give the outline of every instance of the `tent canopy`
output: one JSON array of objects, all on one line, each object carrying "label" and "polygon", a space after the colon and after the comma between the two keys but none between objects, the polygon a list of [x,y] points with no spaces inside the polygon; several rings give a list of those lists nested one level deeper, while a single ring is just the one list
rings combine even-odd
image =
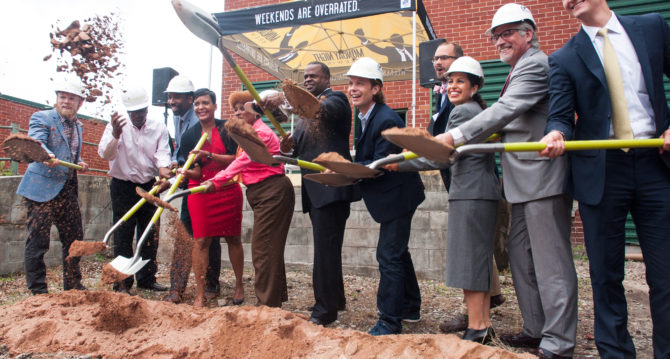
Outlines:
[{"label": "tent canopy", "polygon": [[[278,78],[290,78],[301,83],[304,69],[309,62],[320,61],[328,65],[331,71],[331,84],[347,83],[346,73],[353,62],[360,57],[372,57],[383,66],[385,81],[411,79],[413,66],[412,55],[414,11],[419,19],[416,23],[416,43],[434,39],[435,35],[421,0],[310,0],[291,2],[214,14],[223,33],[222,42],[226,48]],[[415,51],[418,57],[418,45]]]}]

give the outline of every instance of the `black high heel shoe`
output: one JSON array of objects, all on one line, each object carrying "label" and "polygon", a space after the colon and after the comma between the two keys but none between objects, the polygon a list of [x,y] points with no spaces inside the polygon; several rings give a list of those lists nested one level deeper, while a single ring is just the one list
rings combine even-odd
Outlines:
[{"label": "black high heel shoe", "polygon": [[492,327],[487,327],[487,328],[476,330],[478,329],[473,329],[467,328],[464,333],[462,337],[463,340],[468,340],[482,344],[488,344],[495,337],[495,333]]}]

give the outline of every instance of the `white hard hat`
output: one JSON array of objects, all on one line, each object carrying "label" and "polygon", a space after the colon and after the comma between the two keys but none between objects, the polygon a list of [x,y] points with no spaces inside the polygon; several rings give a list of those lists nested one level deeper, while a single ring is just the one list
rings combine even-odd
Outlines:
[{"label": "white hard hat", "polygon": [[362,57],[355,61],[350,68],[346,75],[349,76],[355,76],[370,79],[383,81],[383,72],[381,66],[374,59],[367,57]]},{"label": "white hard hat", "polygon": [[457,59],[452,63],[447,72],[447,76],[448,75],[455,72],[461,72],[471,74],[481,78],[483,81],[484,77],[483,70],[479,62],[473,58],[469,56],[462,56]]},{"label": "white hard hat", "polygon": [[122,96],[122,101],[127,111],[136,111],[145,108],[149,107],[149,98],[147,93],[144,88],[138,86],[134,86],[125,91]]},{"label": "white hard hat", "polygon": [[73,94],[85,99],[86,96],[84,92],[84,87],[81,81],[78,77],[73,75],[69,75],[64,77],[60,80],[56,82],[54,89],[56,93],[61,92],[65,92]]},{"label": "white hard hat", "polygon": [[514,3],[508,3],[499,8],[494,15],[492,20],[491,27],[486,31],[486,35],[491,35],[495,29],[497,27],[501,25],[526,21],[530,22],[535,30],[538,29],[530,10],[526,7],[522,5]]},{"label": "white hard hat", "polygon": [[189,79],[182,75],[177,75],[171,79],[164,93],[185,93],[194,92],[195,90],[193,83]]}]

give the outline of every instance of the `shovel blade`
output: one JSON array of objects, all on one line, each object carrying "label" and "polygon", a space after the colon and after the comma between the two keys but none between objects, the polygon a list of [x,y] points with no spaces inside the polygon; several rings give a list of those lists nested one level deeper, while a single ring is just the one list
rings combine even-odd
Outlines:
[{"label": "shovel blade", "polygon": [[178,16],[187,28],[198,37],[218,48],[218,43],[220,36],[220,32],[217,20],[208,12],[199,8],[193,4],[183,0],[172,0],[172,4]]},{"label": "shovel blade", "polygon": [[127,258],[122,256],[118,256],[110,262],[110,265],[116,270],[121,273],[129,275],[133,275],[137,273],[141,268],[149,262],[149,259],[145,260],[139,259],[134,262],[131,258]]}]

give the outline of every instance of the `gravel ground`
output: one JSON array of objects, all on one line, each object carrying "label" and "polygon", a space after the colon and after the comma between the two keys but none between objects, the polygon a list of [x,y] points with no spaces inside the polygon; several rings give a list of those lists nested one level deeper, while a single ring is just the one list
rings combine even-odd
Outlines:
[{"label": "gravel ground", "polygon": [[[639,358],[648,358],[653,356],[651,345],[651,324],[648,299],[648,288],[644,279],[644,265],[640,262],[627,262],[625,284],[629,313],[629,330],[634,340]],[[438,325],[444,320],[450,318],[463,309],[461,291],[447,287],[441,282],[429,280],[420,280],[422,300],[421,322],[404,324],[403,333],[414,334],[439,334]],[[348,307],[330,327],[335,327],[367,331],[376,323],[376,290],[379,279],[346,274],[344,280]],[[593,339],[593,318],[592,297],[588,272],[588,264],[581,249],[577,248],[575,252],[575,263],[579,279],[579,318],[575,358],[599,357]],[[507,301],[501,306],[492,310],[493,325],[497,333],[514,333],[521,330],[522,322],[509,271],[500,275],[502,290]],[[289,301],[283,305],[283,310],[310,315],[306,308],[313,303],[310,273],[290,270],[287,274],[289,287]],[[11,305],[29,296],[23,273],[16,273],[0,277],[0,305]],[[82,262],[84,284],[91,290],[111,290],[111,285],[103,285],[100,279],[102,265],[110,259],[102,255],[86,257]],[[210,306],[229,305],[234,289],[234,276],[230,268],[224,266],[221,278],[222,292],[220,297],[210,302]],[[50,268],[47,274],[50,293],[62,291],[61,267]],[[247,268],[244,273],[246,302],[252,305],[255,301],[253,294],[253,270]],[[161,300],[164,294],[133,288],[132,293],[148,300]],[[46,354],[24,353],[20,358],[80,358],[56,353]],[[159,283],[168,283],[168,267],[159,263],[158,279]],[[192,303],[194,293],[193,280],[190,280],[185,299],[187,303]],[[0,359],[9,358],[7,348],[0,344]],[[525,351],[507,347],[498,341],[494,345],[519,353]]]}]

